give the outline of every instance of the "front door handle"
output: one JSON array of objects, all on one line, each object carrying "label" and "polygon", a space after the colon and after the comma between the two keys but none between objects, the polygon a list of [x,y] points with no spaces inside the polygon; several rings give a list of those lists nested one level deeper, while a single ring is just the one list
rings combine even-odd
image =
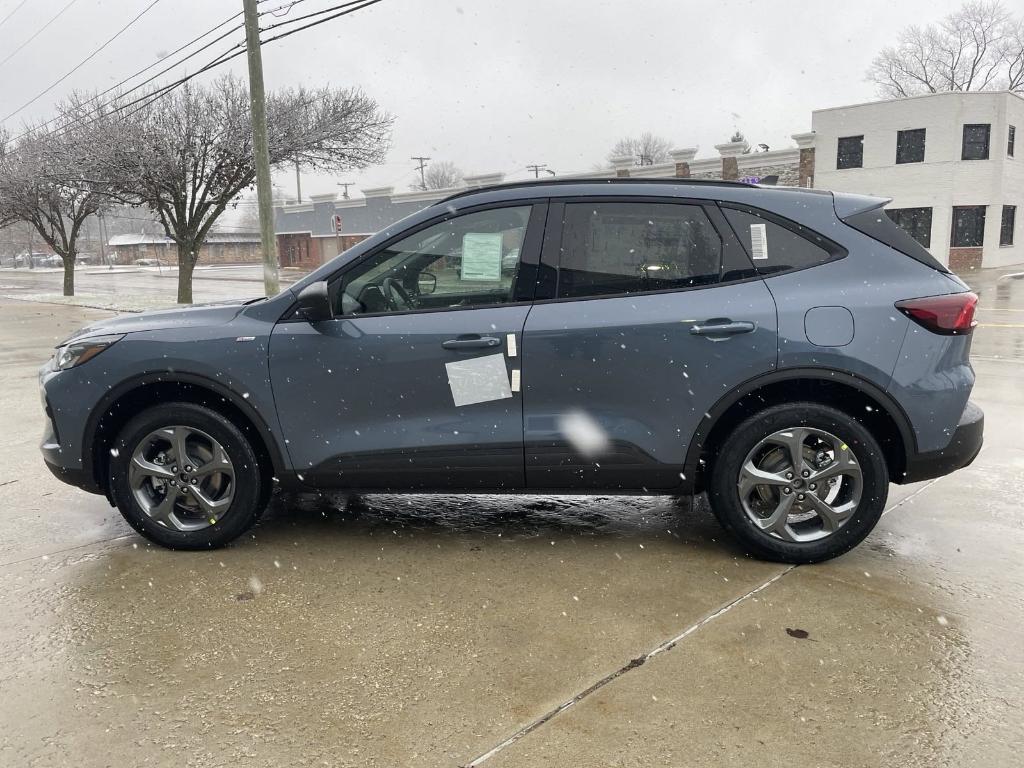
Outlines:
[{"label": "front door handle", "polygon": [[485,348],[491,348],[500,346],[501,342],[499,338],[486,336],[482,337],[474,334],[461,336],[455,339],[444,341],[442,347],[449,350],[461,350]]},{"label": "front door handle", "polygon": [[729,335],[752,332],[756,329],[755,323],[746,321],[733,321],[727,320],[710,320],[695,324],[691,327],[690,333],[694,335],[712,336]]}]

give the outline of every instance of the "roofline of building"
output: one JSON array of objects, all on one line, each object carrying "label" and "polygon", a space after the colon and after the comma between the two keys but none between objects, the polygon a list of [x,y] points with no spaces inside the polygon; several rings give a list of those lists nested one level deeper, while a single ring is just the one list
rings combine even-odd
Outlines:
[{"label": "roofline of building", "polygon": [[920,94],[912,96],[883,99],[812,110],[812,115],[825,112],[899,102],[949,96],[974,96],[978,95],[991,96],[1013,96],[1024,101],[1024,94],[1008,90],[995,90],[991,91],[946,91],[934,93]]},{"label": "roofline of building", "polygon": [[554,186],[590,186],[596,184],[627,185],[671,185],[675,186],[686,185],[755,187],[756,185],[740,181],[683,177],[651,178],[621,177],[611,177],[607,178],[575,179],[551,179],[529,180],[477,187],[463,190],[437,201],[434,206],[456,199],[482,192],[503,191],[522,188],[532,189]]}]

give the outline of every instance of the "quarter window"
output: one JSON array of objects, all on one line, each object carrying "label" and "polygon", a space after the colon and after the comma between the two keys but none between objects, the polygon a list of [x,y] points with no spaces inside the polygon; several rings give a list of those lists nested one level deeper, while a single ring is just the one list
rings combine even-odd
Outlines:
[{"label": "quarter window", "polygon": [[918,129],[898,131],[897,136],[896,164],[924,162],[925,148],[926,129]]},{"label": "quarter window", "polygon": [[336,313],[342,315],[398,312],[500,304],[512,301],[520,261],[519,256],[532,206],[488,210],[452,217],[426,228],[383,249],[344,274],[336,294]]},{"label": "quarter window", "polygon": [[1004,205],[1002,208],[1000,234],[1000,246],[1012,246],[1014,243],[1014,234],[1016,206],[1010,205]]},{"label": "quarter window", "polygon": [[925,248],[929,248],[932,220],[932,207],[920,207],[918,208],[886,209],[886,213],[893,222],[899,226]]},{"label": "quarter window", "polygon": [[979,247],[983,246],[986,211],[986,206],[965,206],[953,208],[953,217],[951,243],[952,247]]},{"label": "quarter window", "polygon": [[838,138],[837,159],[837,169],[861,168],[863,164],[863,135],[858,136],[844,137]]},{"label": "quarter window", "polygon": [[813,232],[793,222],[787,227],[763,217],[752,211],[723,207],[723,211],[744,246],[751,255],[756,269],[762,275],[815,266],[839,258],[839,254],[832,251],[825,239]]},{"label": "quarter window", "polygon": [[684,288],[715,283],[720,278],[722,241],[701,207],[692,205],[661,203],[609,203],[569,203],[565,207],[557,292],[558,298],[568,298],[632,293]]},{"label": "quarter window", "polygon": [[967,124],[963,126],[962,160],[984,160],[989,158],[990,124]]}]

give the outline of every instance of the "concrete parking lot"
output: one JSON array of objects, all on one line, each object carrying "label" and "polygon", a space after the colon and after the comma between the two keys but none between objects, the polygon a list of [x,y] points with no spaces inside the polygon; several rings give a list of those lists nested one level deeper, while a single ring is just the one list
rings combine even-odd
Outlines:
[{"label": "concrete parking lot", "polygon": [[36,450],[43,419],[34,373],[58,340],[104,311],[0,298],[0,387],[4,428],[0,448],[0,765],[21,766],[565,766],[998,766],[1018,764],[1024,743],[1024,560],[1024,517],[1019,498],[1024,479],[1024,281],[996,282],[997,273],[976,278],[983,299],[974,344],[977,401],[987,413],[986,446],[973,466],[951,476],[911,486],[893,486],[886,514],[864,545],[832,563],[797,568],[750,560],[723,537],[704,503],[655,498],[430,497],[406,496],[278,498],[252,536],[227,549],[208,553],[169,552],[147,545],[102,498],[62,485],[47,473]]}]

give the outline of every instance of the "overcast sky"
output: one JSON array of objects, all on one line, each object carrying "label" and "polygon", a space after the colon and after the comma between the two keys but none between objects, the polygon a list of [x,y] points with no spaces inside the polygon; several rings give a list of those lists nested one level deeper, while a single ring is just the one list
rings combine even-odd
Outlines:
[{"label": "overcast sky", "polygon": [[[863,75],[874,53],[907,24],[937,19],[961,4],[942,0],[864,1],[855,4],[824,2],[685,2],[681,0],[519,0],[384,0],[379,4],[264,47],[264,65],[268,88],[290,84],[360,86],[397,118],[387,164],[341,178],[303,177],[303,195],[332,191],[336,181],[354,181],[357,188],[391,185],[404,192],[416,179],[412,155],[453,161],[468,174],[503,171],[513,178],[526,178],[527,163],[544,163],[561,174],[587,170],[604,159],[617,138],[649,130],[669,138],[678,147],[699,146],[698,157],[715,156],[714,146],[739,128],[750,142],[792,147],[791,134],[809,130],[811,109],[870,100],[875,92]],[[48,118],[54,100],[74,89],[104,89],[239,11],[242,0],[161,0],[134,27],[29,108],[6,122],[15,131],[22,120]],[[0,69],[0,116],[14,111],[81,61],[153,0],[75,0],[68,10]],[[4,58],[62,9],[70,0],[30,0],[0,26],[0,59]],[[301,0],[290,12],[291,17],[337,4],[339,0]],[[294,196],[294,175],[283,173],[275,181]],[[0,0],[1,20],[22,0]],[[185,65],[193,70],[220,46]],[[238,74],[245,75],[244,56],[231,64]],[[284,5],[287,0],[268,0],[260,9]]]}]

